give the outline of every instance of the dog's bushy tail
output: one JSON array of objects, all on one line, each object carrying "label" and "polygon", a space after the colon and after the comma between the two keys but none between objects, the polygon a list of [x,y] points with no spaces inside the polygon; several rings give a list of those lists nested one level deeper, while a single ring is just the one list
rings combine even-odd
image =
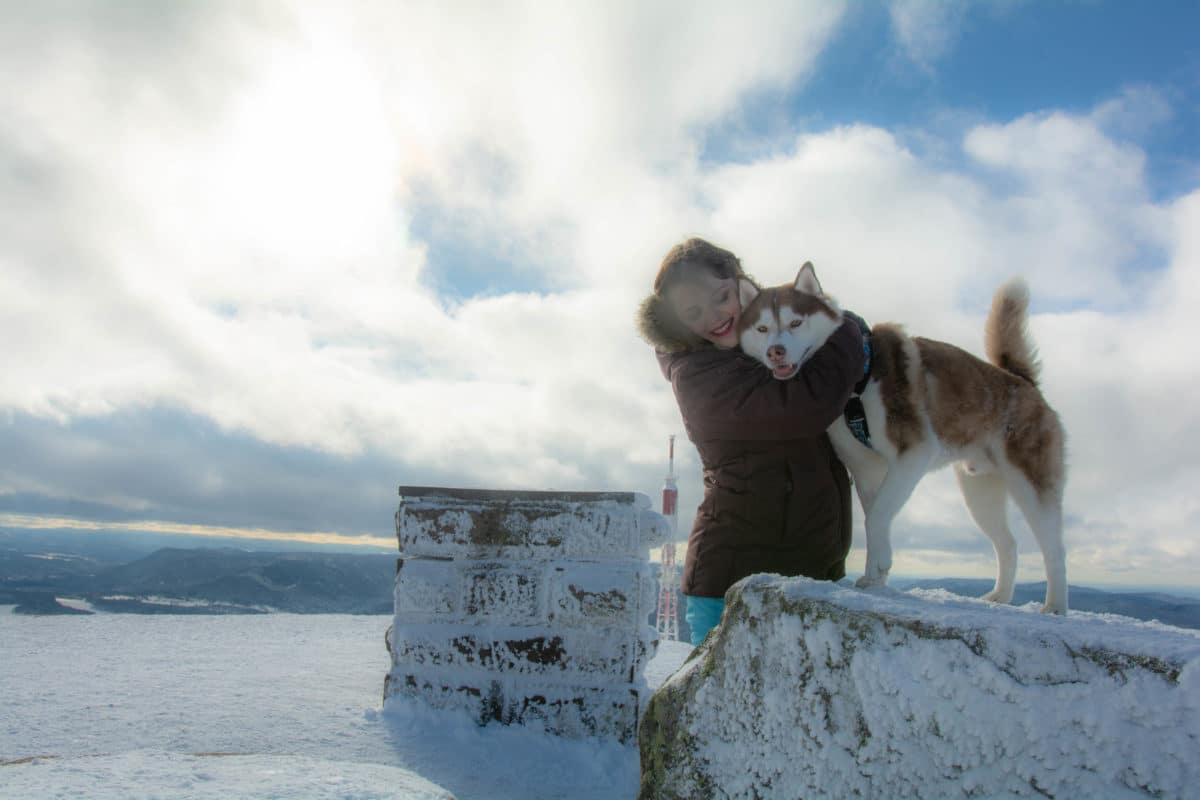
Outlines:
[{"label": "dog's bushy tail", "polygon": [[1029,301],[1029,290],[1024,281],[1018,278],[1009,281],[996,292],[985,327],[985,350],[989,361],[998,367],[1026,380],[1036,387],[1040,374],[1040,365],[1035,348],[1027,330],[1027,312]]}]

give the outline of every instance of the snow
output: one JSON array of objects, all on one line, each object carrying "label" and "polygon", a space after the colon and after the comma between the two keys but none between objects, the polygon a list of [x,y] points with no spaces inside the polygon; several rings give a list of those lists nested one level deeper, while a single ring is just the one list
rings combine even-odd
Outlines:
[{"label": "snow", "polygon": [[[392,616],[310,615],[153,616],[117,615],[27,617],[0,606],[0,698],[0,798],[60,797],[163,797],[457,798],[606,800],[636,796],[640,764],[636,748],[611,741],[554,737],[530,728],[476,725],[470,717],[396,699],[382,712],[383,679],[390,665],[383,638]],[[1120,617],[1079,613],[1063,618],[1034,614],[1035,606],[997,607],[936,591],[858,591],[838,584],[784,583],[789,598],[814,597],[854,611],[877,612],[947,630],[976,631],[1001,668],[978,670],[954,640],[923,639],[908,656],[899,648],[859,652],[855,684],[890,699],[867,708],[874,730],[900,730],[913,718],[936,718],[942,738],[893,736],[886,746],[903,749],[906,758],[963,762],[995,745],[988,737],[1014,729],[1037,740],[1065,775],[1082,758],[1107,758],[1161,776],[1175,768],[1179,780],[1192,775],[1200,712],[1200,633]],[[1040,641],[1149,656],[1179,666],[1178,683],[1132,675],[1126,683],[1100,684],[1024,686],[1012,677],[1061,676],[1076,668],[1067,650],[1034,646],[1035,657],[1009,664],[1008,653]],[[781,676],[796,668],[801,639],[829,665],[846,659],[845,640],[826,622],[806,630],[781,629],[772,650],[762,640],[744,642],[747,661],[757,653]],[[678,669],[693,649],[683,642],[664,642],[645,670],[649,687],[685,679],[700,661]],[[720,747],[710,741],[708,757],[746,775],[746,764],[784,758],[779,740]],[[1007,774],[1033,768],[1028,761],[995,762],[961,772],[961,783],[1004,797]],[[851,767],[852,754],[828,747],[821,767],[831,774]],[[765,705],[781,710],[796,698],[765,697]],[[1075,727],[1087,732],[1083,739],[1047,736]],[[794,740],[798,729],[783,724],[776,736]],[[1053,699],[1063,689],[1078,695],[1067,705]],[[750,686],[745,674],[730,685]],[[730,707],[714,701],[710,714]],[[797,691],[796,681],[777,691]]]},{"label": "snow", "polygon": [[858,590],[838,584],[757,575],[741,584],[729,608],[735,619],[754,621],[726,624],[693,661],[670,677],[669,685],[694,692],[679,718],[678,729],[697,742],[695,762],[680,762],[679,777],[685,782],[697,763],[705,766],[707,777],[732,797],[751,796],[764,786],[787,786],[801,794],[879,796],[885,785],[888,797],[1017,796],[1097,797],[1188,796],[1200,781],[1200,632],[1114,616],[1075,612],[1065,617],[1036,614],[1037,603],[1019,607],[997,606],[936,591]]},{"label": "snow", "polygon": [[[527,729],[477,726],[470,719],[392,700],[387,714],[381,712],[383,680],[390,664],[383,637],[392,616],[310,615],[151,616],[118,615],[27,617],[0,606],[0,641],[4,642],[0,686],[0,798],[63,797],[117,798],[134,797],[191,798],[225,797],[410,798],[448,797],[533,800],[566,796],[604,800],[632,797],[638,788],[637,748],[593,740],[568,740]],[[690,646],[672,641],[647,666],[647,682],[656,687],[691,651]]]},{"label": "snow", "polygon": [[56,602],[64,607],[82,611],[93,612],[98,611],[91,602],[87,600],[78,598],[59,597],[55,597]]},{"label": "snow", "polygon": [[413,800],[447,800],[452,794],[402,769],[380,765],[344,763],[297,756],[267,756],[187,755],[167,752],[133,751],[116,755],[83,757],[61,760],[38,759],[4,767],[2,795],[29,798],[53,796],[102,798],[183,797],[199,800],[225,800],[231,797],[301,797],[313,800],[331,800],[404,797]]},{"label": "snow", "polygon": [[[242,609],[264,613],[270,613],[278,610],[269,606],[254,604],[238,604],[200,599],[192,599],[153,595],[133,595],[116,594],[100,596],[100,599],[106,601],[131,602],[147,606],[154,606],[199,609],[204,608],[233,608]],[[65,600],[56,598],[62,604],[85,610],[96,610],[91,604],[84,600]]]},{"label": "snow", "polygon": [[647,683],[652,691],[662,685],[685,661],[695,648],[689,643],[678,641],[662,641],[659,646],[656,656],[648,662],[645,673]]},{"label": "snow", "polygon": [[[635,747],[596,739],[571,740],[520,727],[479,727],[466,716],[396,699],[382,712],[383,679],[390,665],[383,636],[392,617],[339,615],[183,616],[118,615],[26,617],[0,606],[0,698],[0,798],[63,797],[163,797],[459,798],[608,800],[636,796],[640,761]],[[1082,759],[1108,759],[1180,784],[1192,774],[1200,708],[1200,633],[1108,615],[1073,613],[1065,618],[1037,615],[1035,606],[997,607],[936,591],[861,591],[832,584],[784,583],[788,598],[817,598],[853,611],[877,612],[943,629],[977,632],[998,668],[980,670],[956,640],[922,639],[915,647],[859,651],[854,685],[889,699],[866,707],[873,730],[897,733],[874,738],[912,763],[951,761],[964,765],[1013,731],[1037,743],[1065,776]],[[1145,655],[1180,666],[1177,683],[1130,674],[1127,682],[1037,685],[1032,676],[1062,676],[1077,668],[1068,651],[1038,642]],[[801,641],[826,664],[846,660],[845,641],[829,622],[794,631],[782,623],[771,647],[762,639],[742,642],[747,660],[758,654],[780,676],[796,669]],[[782,742],[795,739],[798,729],[783,718],[772,739],[729,746],[706,742],[707,756],[744,776],[749,762],[786,772]],[[1021,759],[964,769],[958,779],[988,796],[1012,796],[1010,775],[1035,768]],[[685,643],[665,642],[646,668],[649,687],[685,679],[700,661],[678,669],[693,649]],[[854,768],[852,752],[826,746],[820,765],[829,775]],[[942,738],[901,736],[899,732],[914,719],[936,719]],[[766,696],[764,705],[783,711],[796,697]],[[706,713],[728,716],[729,705],[714,698]],[[1032,648],[1033,658],[1009,662],[1016,646]],[[750,687],[748,675],[734,676],[729,686]],[[1076,694],[1068,704],[1054,698],[1062,690]],[[799,682],[792,681],[776,691],[796,693]],[[1076,728],[1084,737],[1051,735]]]}]

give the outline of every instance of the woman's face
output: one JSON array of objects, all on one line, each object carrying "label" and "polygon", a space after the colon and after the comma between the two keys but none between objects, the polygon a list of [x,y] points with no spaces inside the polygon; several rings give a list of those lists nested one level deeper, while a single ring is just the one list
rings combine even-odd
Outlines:
[{"label": "woman's face", "polygon": [[665,292],[665,299],[677,317],[688,330],[710,342],[720,349],[730,349],[738,345],[737,325],[740,314],[740,305],[735,278],[718,278],[706,269],[698,269],[693,276],[670,287]]}]

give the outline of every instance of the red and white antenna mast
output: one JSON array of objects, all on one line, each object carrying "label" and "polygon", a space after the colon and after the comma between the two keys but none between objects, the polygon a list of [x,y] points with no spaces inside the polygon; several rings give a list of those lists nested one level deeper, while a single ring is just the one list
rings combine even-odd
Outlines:
[{"label": "red and white antenna mast", "polygon": [[681,572],[675,560],[675,546],[678,533],[677,501],[678,494],[673,465],[675,435],[670,435],[669,442],[668,474],[664,479],[662,494],[662,513],[669,521],[671,534],[668,541],[662,548],[662,568],[659,584],[659,593],[656,623],[656,630],[662,638],[669,640],[679,640],[678,607],[678,592],[680,584]]}]

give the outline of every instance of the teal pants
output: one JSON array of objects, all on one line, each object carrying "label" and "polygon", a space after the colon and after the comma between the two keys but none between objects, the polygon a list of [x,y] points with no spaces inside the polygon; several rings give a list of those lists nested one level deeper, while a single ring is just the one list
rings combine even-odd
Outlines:
[{"label": "teal pants", "polygon": [[724,606],[724,598],[716,598],[692,596],[685,596],[686,602],[685,618],[690,630],[691,645],[697,646],[702,642],[712,628],[716,627],[720,622]]}]

